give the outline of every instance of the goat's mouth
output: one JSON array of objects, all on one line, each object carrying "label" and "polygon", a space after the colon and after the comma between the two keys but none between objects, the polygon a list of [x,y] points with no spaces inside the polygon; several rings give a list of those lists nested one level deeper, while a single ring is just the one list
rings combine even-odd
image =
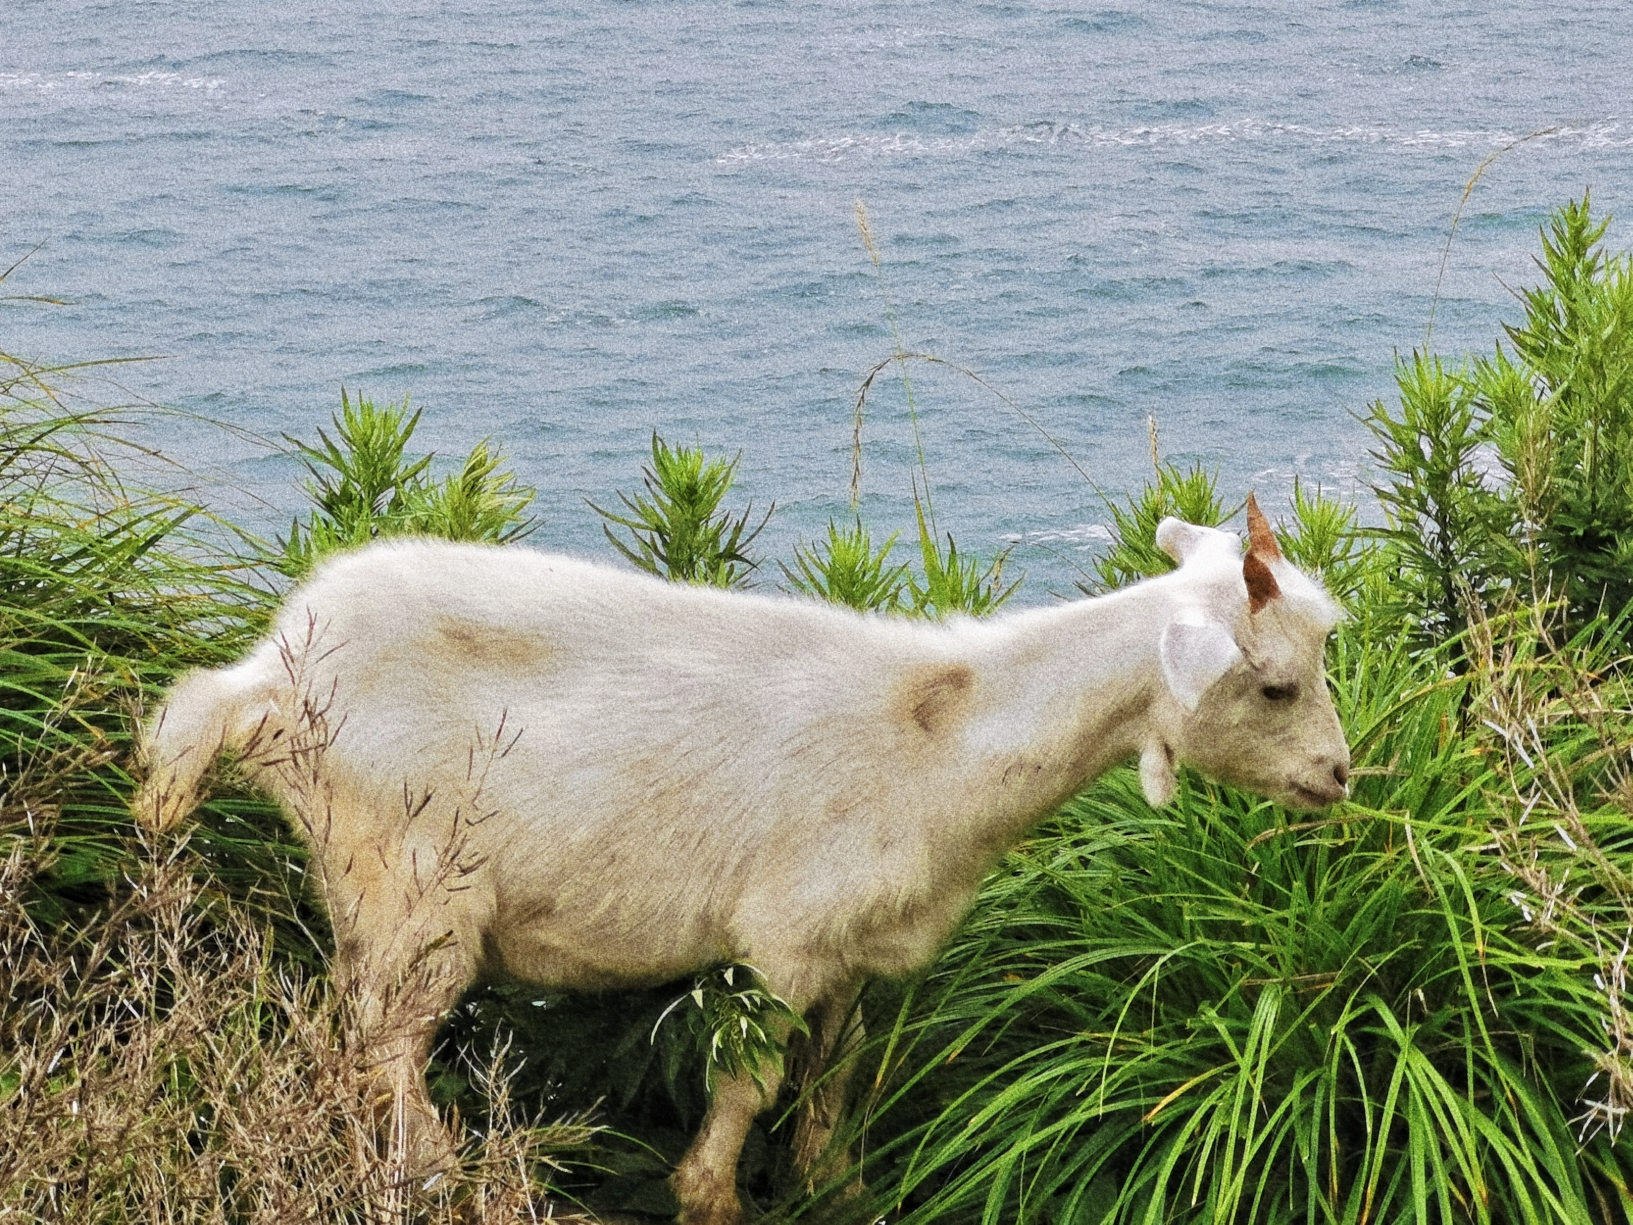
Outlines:
[{"label": "goat's mouth", "polygon": [[1308,810],[1315,810],[1328,807],[1346,797],[1348,789],[1340,788],[1323,791],[1314,789],[1295,782],[1289,782],[1289,790],[1294,802],[1292,806]]}]

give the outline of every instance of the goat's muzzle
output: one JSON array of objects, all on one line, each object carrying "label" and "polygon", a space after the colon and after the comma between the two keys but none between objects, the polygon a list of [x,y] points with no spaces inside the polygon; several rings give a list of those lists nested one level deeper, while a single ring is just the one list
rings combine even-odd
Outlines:
[{"label": "goat's muzzle", "polygon": [[1295,802],[1294,806],[1305,809],[1320,809],[1342,801],[1348,797],[1349,764],[1346,759],[1327,765],[1323,763],[1308,775],[1289,780],[1289,787]]}]

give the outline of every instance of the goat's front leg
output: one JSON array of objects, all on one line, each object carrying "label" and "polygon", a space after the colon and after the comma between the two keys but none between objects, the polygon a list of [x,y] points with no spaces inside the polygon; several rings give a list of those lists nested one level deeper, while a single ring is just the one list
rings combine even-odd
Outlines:
[{"label": "goat's front leg", "polygon": [[808,1195],[845,1173],[853,1163],[848,1148],[831,1152],[833,1136],[842,1118],[856,1053],[864,1036],[860,1016],[853,1016],[860,985],[852,982],[828,994],[806,1014],[810,1036],[793,1035],[789,1050],[789,1075],[803,1099],[797,1109],[793,1142],[793,1165],[801,1190]]},{"label": "goat's front leg", "polygon": [[680,1205],[679,1221],[684,1225],[738,1225],[743,1215],[736,1185],[737,1165],[743,1144],[754,1117],[774,1100],[783,1078],[780,1058],[774,1065],[762,1065],[763,1090],[747,1072],[719,1079],[700,1132],[674,1174],[672,1184]]}]

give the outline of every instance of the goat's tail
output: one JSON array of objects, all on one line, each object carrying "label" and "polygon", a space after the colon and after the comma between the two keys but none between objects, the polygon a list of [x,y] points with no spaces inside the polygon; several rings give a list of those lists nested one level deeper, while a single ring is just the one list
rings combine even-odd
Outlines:
[{"label": "goat's tail", "polygon": [[159,833],[175,827],[197,807],[202,779],[223,750],[241,750],[276,709],[276,695],[264,680],[260,652],[232,668],[193,671],[174,684],[157,713],[143,727],[137,756],[146,769],[146,777],[131,804],[135,818],[147,828]]}]

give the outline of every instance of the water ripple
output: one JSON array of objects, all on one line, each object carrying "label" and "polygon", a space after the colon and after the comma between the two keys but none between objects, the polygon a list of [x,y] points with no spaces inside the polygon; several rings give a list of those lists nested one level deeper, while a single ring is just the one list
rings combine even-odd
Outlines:
[{"label": "water ripple", "polygon": [[133,74],[114,74],[86,71],[72,71],[50,74],[36,72],[0,73],[0,92],[51,94],[66,94],[129,89],[168,90],[183,89],[211,93],[221,90],[227,83],[222,77],[190,77],[174,72],[152,70]]},{"label": "water ripple", "polygon": [[1033,146],[1092,149],[1197,145],[1279,140],[1311,144],[1390,144],[1413,149],[1501,148],[1529,135],[1535,140],[1593,148],[1633,147],[1633,122],[1611,117],[1588,122],[1563,124],[1531,133],[1505,128],[1416,129],[1371,125],[1319,126],[1248,119],[1206,124],[1159,124],[1116,128],[1046,120],[983,130],[963,136],[929,136],[911,132],[827,134],[798,140],[745,144],[721,154],[715,160],[722,164],[768,161],[808,160],[833,163],[855,158],[935,157]]}]

